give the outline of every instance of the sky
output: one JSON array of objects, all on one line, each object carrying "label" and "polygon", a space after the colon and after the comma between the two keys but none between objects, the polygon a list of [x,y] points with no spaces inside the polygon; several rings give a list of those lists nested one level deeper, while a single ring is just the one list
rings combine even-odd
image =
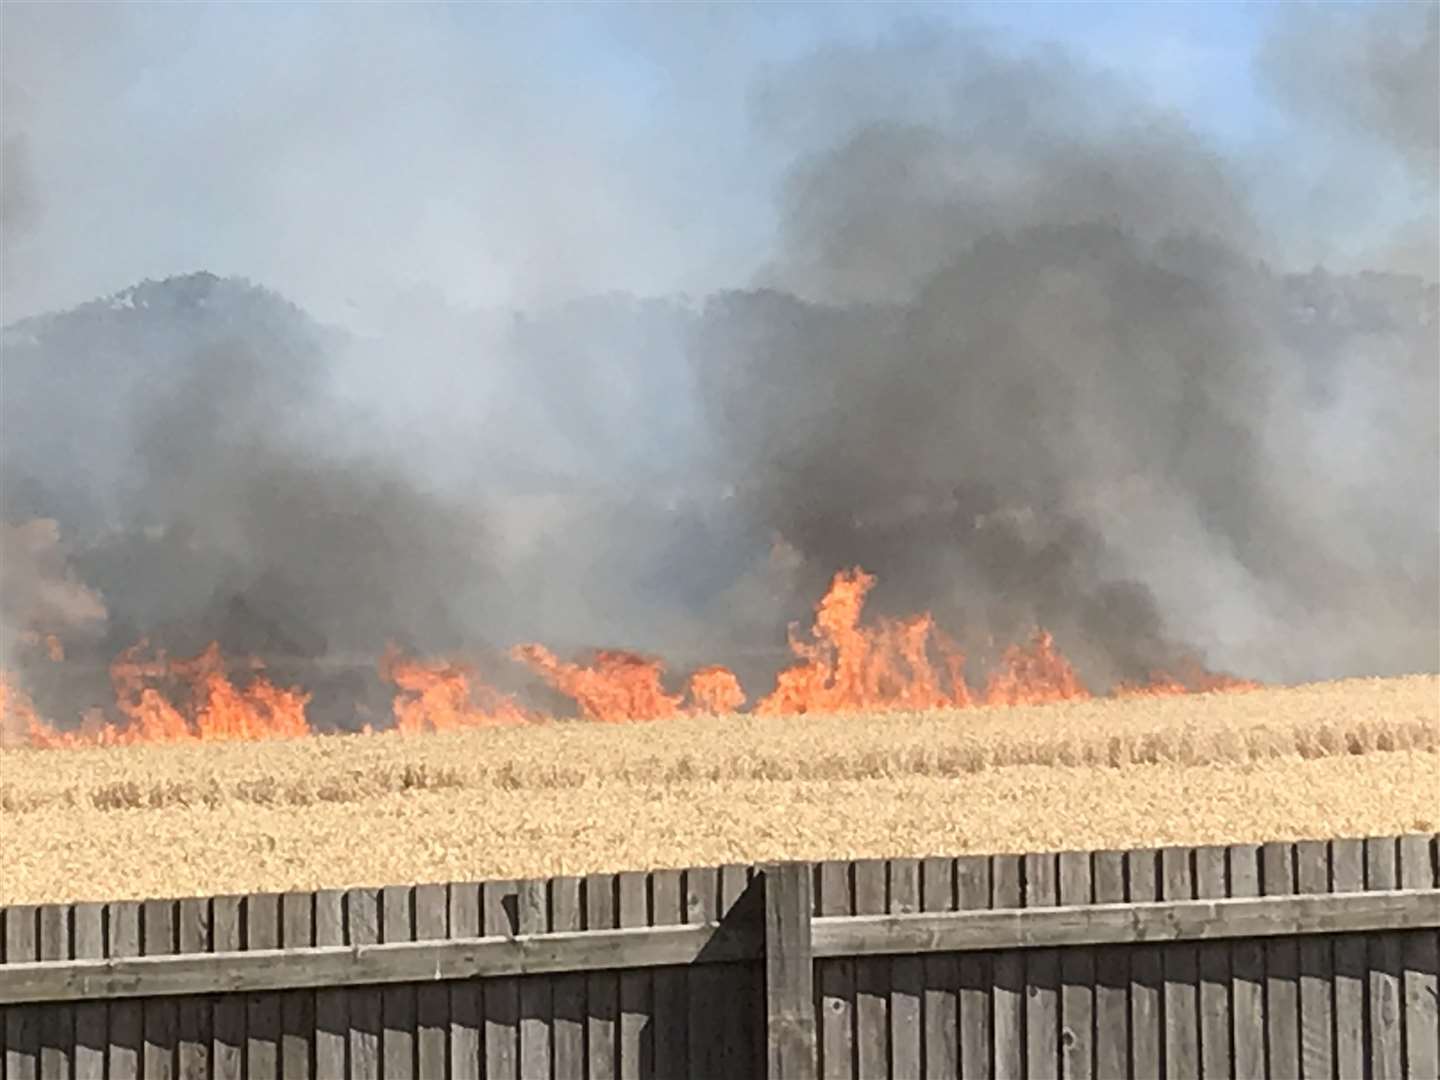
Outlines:
[{"label": "sky", "polygon": [[[324,320],[361,329],[388,305],[423,297],[461,308],[527,306],[587,293],[700,294],[753,281],[773,240],[778,185],[807,147],[805,130],[776,131],[763,114],[766,87],[808,56],[906,34],[958,33],[992,38],[1000,47],[1094,67],[1248,164],[1281,255],[1298,265],[1363,259],[1412,210],[1398,199],[1355,198],[1377,166],[1345,174],[1324,138],[1275,107],[1256,76],[1256,55],[1291,6],[1250,4],[543,5],[7,4],[3,7],[6,211],[3,322],[114,292],[140,280],[203,269],[246,277],[281,291]],[[1314,197],[1347,200],[1347,224],[1317,241],[1296,198],[1297,181],[1326,175]]]}]

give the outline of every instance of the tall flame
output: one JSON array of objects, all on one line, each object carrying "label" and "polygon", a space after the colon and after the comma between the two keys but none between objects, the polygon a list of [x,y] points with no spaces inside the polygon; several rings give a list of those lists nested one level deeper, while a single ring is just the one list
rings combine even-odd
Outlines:
[{"label": "tall flame", "polygon": [[875,629],[863,627],[860,621],[866,597],[876,580],[859,568],[837,573],[817,608],[815,624],[807,642],[792,625],[789,645],[801,662],[779,673],[775,690],[756,705],[757,714],[774,714],[961,707],[970,702],[963,676],[964,657],[947,640],[936,643],[945,661],[946,679],[942,681],[931,661],[928,650],[935,624],[928,612],[907,620],[882,620]]},{"label": "tall flame", "polygon": [[1002,656],[1000,668],[991,675],[985,691],[986,705],[1034,705],[1089,698],[1091,693],[1080,681],[1069,661],[1058,651],[1050,634],[1042,629],[1037,629],[1028,645],[1009,647]]}]

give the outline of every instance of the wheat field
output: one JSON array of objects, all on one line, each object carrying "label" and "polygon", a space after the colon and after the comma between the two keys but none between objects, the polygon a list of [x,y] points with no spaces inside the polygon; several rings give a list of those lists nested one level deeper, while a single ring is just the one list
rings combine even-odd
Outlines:
[{"label": "wheat field", "polygon": [[566,874],[796,858],[847,858],[1235,842],[1430,831],[1440,828],[1440,677],[1414,676],[1185,697],[1088,701],[1046,706],[795,718],[700,718],[632,725],[570,723],[406,737],[393,734],[82,750],[0,750],[0,904],[196,895]]}]

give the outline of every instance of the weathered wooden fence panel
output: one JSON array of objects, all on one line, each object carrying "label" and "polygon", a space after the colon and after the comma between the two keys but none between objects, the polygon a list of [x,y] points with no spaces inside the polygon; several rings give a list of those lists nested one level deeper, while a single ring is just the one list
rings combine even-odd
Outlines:
[{"label": "weathered wooden fence panel", "polygon": [[[189,1077],[557,1078],[811,1076],[872,1078],[1336,1076],[1440,1077],[1440,918],[1386,921],[1412,901],[1440,913],[1440,848],[1434,835],[1205,848],[833,862],[780,869],[738,866],[566,878],[174,900],[7,907],[0,921],[0,1080]],[[33,971],[40,980],[103,958],[191,957],[254,952],[257,967],[226,993],[212,973],[239,960],[218,955],[158,996],[147,972],[179,971],[175,961],[146,961],[99,993],[82,981],[56,998],[18,992]],[[1270,935],[1230,900],[1375,892],[1372,921],[1285,923],[1308,932]],[[568,965],[534,943],[599,941],[633,927],[630,943],[671,935],[627,964],[624,941]],[[396,950],[455,941],[431,973],[409,965],[397,982],[373,975]],[[268,965],[324,964],[341,971],[350,958],[367,973],[330,982],[264,975]],[[1208,911],[1242,936],[1195,931]],[[998,912],[983,926],[962,913]]]}]

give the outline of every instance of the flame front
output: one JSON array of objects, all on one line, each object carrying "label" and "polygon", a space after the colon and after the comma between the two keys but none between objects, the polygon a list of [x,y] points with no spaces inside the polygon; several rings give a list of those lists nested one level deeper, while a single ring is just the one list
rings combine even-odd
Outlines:
[{"label": "flame front", "polygon": [[775,690],[756,705],[757,714],[836,713],[865,710],[922,709],[967,706],[971,700],[963,677],[964,657],[947,639],[936,643],[945,661],[946,677],[942,682],[930,659],[929,648],[935,624],[928,612],[905,620],[882,620],[874,630],[861,626],[861,616],[866,598],[876,578],[857,568],[837,573],[818,607],[809,642],[798,636],[795,626],[790,631],[790,646],[801,662],[779,673]]},{"label": "flame front", "polygon": [[663,666],[659,661],[622,650],[601,650],[596,652],[593,663],[587,666],[561,661],[541,644],[525,644],[512,649],[512,659],[526,664],[557,691],[575,700],[584,718],[604,722],[617,722],[664,719],[679,714],[682,697],[666,693],[661,680]]},{"label": "flame front", "polygon": [[482,683],[465,666],[441,661],[428,662],[406,657],[393,648],[381,659],[381,675],[398,687],[393,706],[396,730],[408,734],[527,722],[531,718],[510,699]]},{"label": "flame front", "polygon": [[[753,706],[757,714],[844,713],[1047,704],[1092,696],[1047,630],[1038,627],[1028,642],[1007,648],[977,696],[966,681],[964,654],[927,611],[904,619],[881,618],[868,626],[863,620],[865,602],[877,579],[860,568],[839,571],[816,607],[814,624],[805,635],[793,624],[787,636],[796,662],[778,674],[774,688]],[[60,732],[45,722],[18,685],[0,676],[0,738],[41,747],[105,746],[132,743],[296,737],[313,733],[305,715],[310,693],[270,682],[260,661],[228,662],[216,643],[192,658],[174,658],[142,641],[118,655],[109,672],[122,724],[90,720],[75,732]],[[748,698],[736,674],[722,666],[703,667],[690,674],[683,693],[667,690],[660,660],[623,650],[598,650],[584,663],[562,660],[542,644],[516,645],[509,655],[573,702],[581,718],[605,723],[661,720],[687,715],[727,716],[740,710]],[[482,681],[473,669],[453,661],[408,657],[391,647],[379,660],[380,675],[396,687],[392,706],[395,730],[409,734],[549,720]],[[1213,673],[1193,662],[1176,674],[1160,672],[1143,683],[1121,683],[1111,692],[1120,697],[1248,690],[1260,684]],[[63,659],[63,644],[46,641],[48,655]]]}]

